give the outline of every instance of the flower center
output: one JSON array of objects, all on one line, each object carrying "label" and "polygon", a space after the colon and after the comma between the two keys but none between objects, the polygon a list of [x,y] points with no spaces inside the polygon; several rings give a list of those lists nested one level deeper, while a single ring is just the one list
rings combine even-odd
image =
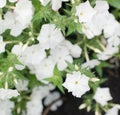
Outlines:
[{"label": "flower center", "polygon": [[84,13],[80,12],[80,16],[83,16],[83,14]]},{"label": "flower center", "polygon": [[75,81],[76,86],[78,83],[78,81]]}]

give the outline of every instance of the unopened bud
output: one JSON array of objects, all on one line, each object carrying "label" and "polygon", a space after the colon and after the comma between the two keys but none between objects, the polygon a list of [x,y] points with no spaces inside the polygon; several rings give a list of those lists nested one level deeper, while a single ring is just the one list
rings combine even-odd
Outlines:
[{"label": "unopened bud", "polygon": [[101,79],[95,78],[91,78],[90,81],[95,82],[99,81]]},{"label": "unopened bud", "polygon": [[79,70],[79,68],[75,63],[75,70]]},{"label": "unopened bud", "polygon": [[87,108],[87,112],[90,112],[91,108],[89,105]]},{"label": "unopened bud", "polygon": [[85,102],[83,105],[82,103],[79,107],[80,110],[85,108],[86,106]]},{"label": "unopened bud", "polygon": [[8,69],[8,73],[9,72],[13,71],[13,67],[9,67]]}]

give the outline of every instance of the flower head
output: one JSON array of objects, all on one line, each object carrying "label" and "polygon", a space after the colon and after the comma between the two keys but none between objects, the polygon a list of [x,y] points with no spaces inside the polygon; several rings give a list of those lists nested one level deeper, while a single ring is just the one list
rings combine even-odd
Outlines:
[{"label": "flower head", "polygon": [[96,12],[91,6],[89,2],[89,1],[84,2],[86,3],[81,3],[80,5],[76,6],[76,16],[78,16],[80,22],[87,22],[91,20],[93,16]]},{"label": "flower head", "polygon": [[5,99],[9,99],[13,97],[17,97],[19,94],[17,90],[7,89],[5,89],[1,88],[0,91],[0,99],[5,100]]},{"label": "flower head", "polygon": [[112,100],[112,96],[111,96],[109,88],[97,88],[96,92],[94,96],[95,101],[99,103],[103,106],[107,104],[107,100],[108,101]]},{"label": "flower head", "polygon": [[119,113],[118,114],[119,110],[115,105],[113,108],[112,106],[111,110],[110,108],[105,115],[118,115]]},{"label": "flower head", "polygon": [[63,84],[64,87],[68,89],[68,92],[72,92],[73,96],[80,97],[88,91],[90,90],[90,88],[88,84],[89,79],[90,78],[85,75],[80,73],[81,72],[75,72],[75,71],[71,74],[67,74],[67,76],[65,82]]}]

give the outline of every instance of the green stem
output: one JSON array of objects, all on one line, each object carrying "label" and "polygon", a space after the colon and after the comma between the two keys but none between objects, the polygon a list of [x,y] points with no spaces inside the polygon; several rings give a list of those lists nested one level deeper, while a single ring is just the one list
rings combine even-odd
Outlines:
[{"label": "green stem", "polygon": [[85,44],[84,49],[84,50],[86,61],[87,61],[91,60],[89,58],[88,52]]},{"label": "green stem", "polygon": [[2,18],[2,13],[3,13],[2,9],[0,9],[0,21]]},{"label": "green stem", "polygon": [[87,44],[86,46],[90,49],[97,53],[101,53],[102,52],[98,49],[94,47]]},{"label": "green stem", "polygon": [[5,89],[8,89],[8,81],[7,83],[8,76],[8,72],[5,77],[5,81],[6,79],[5,84]]},{"label": "green stem", "polygon": [[105,47],[98,39],[97,42],[101,47],[104,51],[105,49]]}]

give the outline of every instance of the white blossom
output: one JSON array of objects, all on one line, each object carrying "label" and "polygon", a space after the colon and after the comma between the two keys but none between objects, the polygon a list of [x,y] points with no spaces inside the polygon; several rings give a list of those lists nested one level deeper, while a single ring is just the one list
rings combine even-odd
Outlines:
[{"label": "white blossom", "polygon": [[0,99],[2,100],[9,99],[13,97],[17,97],[19,94],[17,90],[7,89],[5,89],[1,88],[0,91]]},{"label": "white blossom", "polygon": [[15,68],[18,70],[23,70],[25,67],[25,65],[19,64],[15,64]]},{"label": "white blossom", "polygon": [[39,0],[43,6],[46,6],[50,1],[51,0]]},{"label": "white blossom", "polygon": [[116,36],[113,36],[107,39],[108,43],[109,46],[118,47],[120,44],[120,37]]},{"label": "white blossom", "polygon": [[88,78],[86,75],[79,73],[81,72],[75,72],[75,71],[71,74],[67,74],[65,82],[63,84],[64,87],[68,89],[68,92],[72,92],[73,96],[80,97],[88,91],[90,90],[90,88],[88,84],[89,80],[89,76]]},{"label": "white blossom", "polygon": [[47,58],[43,60],[40,64],[36,66],[34,72],[32,73],[35,73],[38,80],[43,81],[41,82],[45,82],[45,80],[43,79],[48,78],[53,76],[53,72],[55,64],[53,60],[49,58]]},{"label": "white blossom", "polygon": [[25,64],[26,59],[26,55],[30,55],[26,53],[25,54],[25,50],[27,46],[25,48],[23,44],[16,44],[18,45],[14,45],[11,51],[13,54],[16,54],[19,60],[22,64]]},{"label": "white blossom", "polygon": [[40,64],[40,63],[44,58],[45,60],[46,54],[45,50],[41,48],[40,44],[36,44],[38,45],[34,45],[27,47],[26,48],[24,52],[25,55],[26,53],[26,62],[25,60],[26,65],[30,66],[29,65],[29,64],[36,65],[36,64]]},{"label": "white blossom", "polygon": [[[118,34],[120,30],[120,24],[116,21],[114,16],[111,14],[110,14],[107,16],[106,23],[104,26],[104,35],[106,38],[114,36]],[[111,24],[112,26],[113,27],[110,26]]]},{"label": "white blossom", "polygon": [[86,22],[90,21],[95,14],[96,12],[91,6],[89,2],[90,1],[86,1],[86,2],[79,4],[81,5],[76,6],[76,16],[78,16],[80,22]]},{"label": "white blossom", "polygon": [[68,48],[63,46],[60,46],[56,47],[57,48],[51,50],[50,52],[51,56],[50,56],[54,61],[56,63],[59,70],[63,70],[68,66],[66,62],[67,61],[71,63],[73,62],[72,55],[71,57],[68,49]]},{"label": "white blossom", "polygon": [[6,5],[7,1],[5,0],[1,0],[0,3],[0,8],[2,8]]},{"label": "white blossom", "polygon": [[[14,10],[15,17],[15,21],[19,23],[16,23],[16,26],[15,24],[12,26],[11,35],[18,36],[21,32],[21,31],[26,28],[27,26],[28,28],[28,24],[29,25],[33,15],[34,11],[34,9],[31,1],[27,0],[19,0],[16,4],[16,6]],[[16,31],[17,30],[18,31],[19,30],[19,32],[17,32]],[[19,28],[20,29],[22,30],[20,31]],[[15,31],[15,29],[16,27],[16,29]]]},{"label": "white blossom", "polygon": [[106,105],[108,101],[112,100],[112,96],[111,96],[109,88],[102,88],[98,87],[93,98],[94,98],[96,102],[97,102],[103,106],[105,106]]},{"label": "white blossom", "polygon": [[4,32],[6,29],[10,29],[10,31],[11,29],[10,34],[16,37],[17,36],[21,34],[24,29],[28,27],[31,21],[34,11],[34,9],[31,1],[27,0],[19,0],[16,4],[14,10],[13,8],[13,12],[9,11],[6,13],[2,24],[0,26],[4,27],[2,28],[4,29],[0,30],[0,33]]},{"label": "white blossom", "polygon": [[[54,103],[52,105],[50,109],[53,111],[57,110],[57,106],[58,107],[62,105],[62,100],[58,100],[60,97],[60,93],[56,91],[51,93],[45,98],[44,103],[45,106],[49,106],[49,103],[50,105],[53,101]],[[54,102],[55,100],[57,102]]]},{"label": "white blossom", "polygon": [[8,100],[0,100],[0,115],[12,115],[12,110],[14,107],[14,103],[12,101]]},{"label": "white blossom", "polygon": [[98,65],[100,64],[100,60],[99,62],[97,59],[93,59],[91,60],[86,62],[82,64],[82,68],[84,68],[88,67],[93,68]]},{"label": "white blossom", "polygon": [[54,48],[58,45],[59,45],[59,42],[60,44],[63,39],[64,41],[64,38],[60,30],[61,29],[56,28],[54,24],[46,24],[42,25],[40,33],[37,39],[38,39],[40,43],[45,49],[49,49],[49,48],[53,49]]},{"label": "white blossom", "polygon": [[19,79],[15,85],[15,86],[18,91],[24,91],[28,90],[28,86],[27,88],[29,81],[27,80],[21,80]]},{"label": "white blossom", "polygon": [[31,101],[27,102],[26,109],[27,107],[27,111],[26,115],[42,115],[43,108],[42,101],[43,100],[38,100],[38,98],[34,99],[36,98],[32,99]]},{"label": "white blossom", "polygon": [[110,109],[109,109],[105,115],[119,115],[118,111],[119,113],[119,109],[115,106],[113,107]]},{"label": "white blossom", "polygon": [[43,6],[45,6],[50,2],[51,2],[52,8],[54,11],[58,11],[62,6],[62,2],[66,2],[70,0],[39,0]]},{"label": "white blossom", "polygon": [[27,107],[27,115],[42,115],[43,108],[42,99],[48,95],[50,92],[51,88],[48,84],[48,86],[36,87],[34,87],[32,92],[31,97],[30,95],[31,100],[27,102],[26,109]]},{"label": "white blossom", "polygon": [[102,52],[98,54],[97,55],[98,59],[101,60],[106,60],[110,58],[116,53],[118,53],[119,49],[118,47],[107,46],[105,50]]},{"label": "white blossom", "polygon": [[73,45],[70,41],[66,40],[64,40],[63,43],[66,47],[67,46],[72,57],[77,58],[81,56],[82,50],[77,44]]},{"label": "white blossom", "polygon": [[82,29],[83,33],[87,36],[88,39],[94,38],[92,37],[97,36],[101,34],[102,30],[102,28],[100,24],[98,24],[98,21],[95,16],[92,20],[86,23],[83,23],[82,25]]}]

